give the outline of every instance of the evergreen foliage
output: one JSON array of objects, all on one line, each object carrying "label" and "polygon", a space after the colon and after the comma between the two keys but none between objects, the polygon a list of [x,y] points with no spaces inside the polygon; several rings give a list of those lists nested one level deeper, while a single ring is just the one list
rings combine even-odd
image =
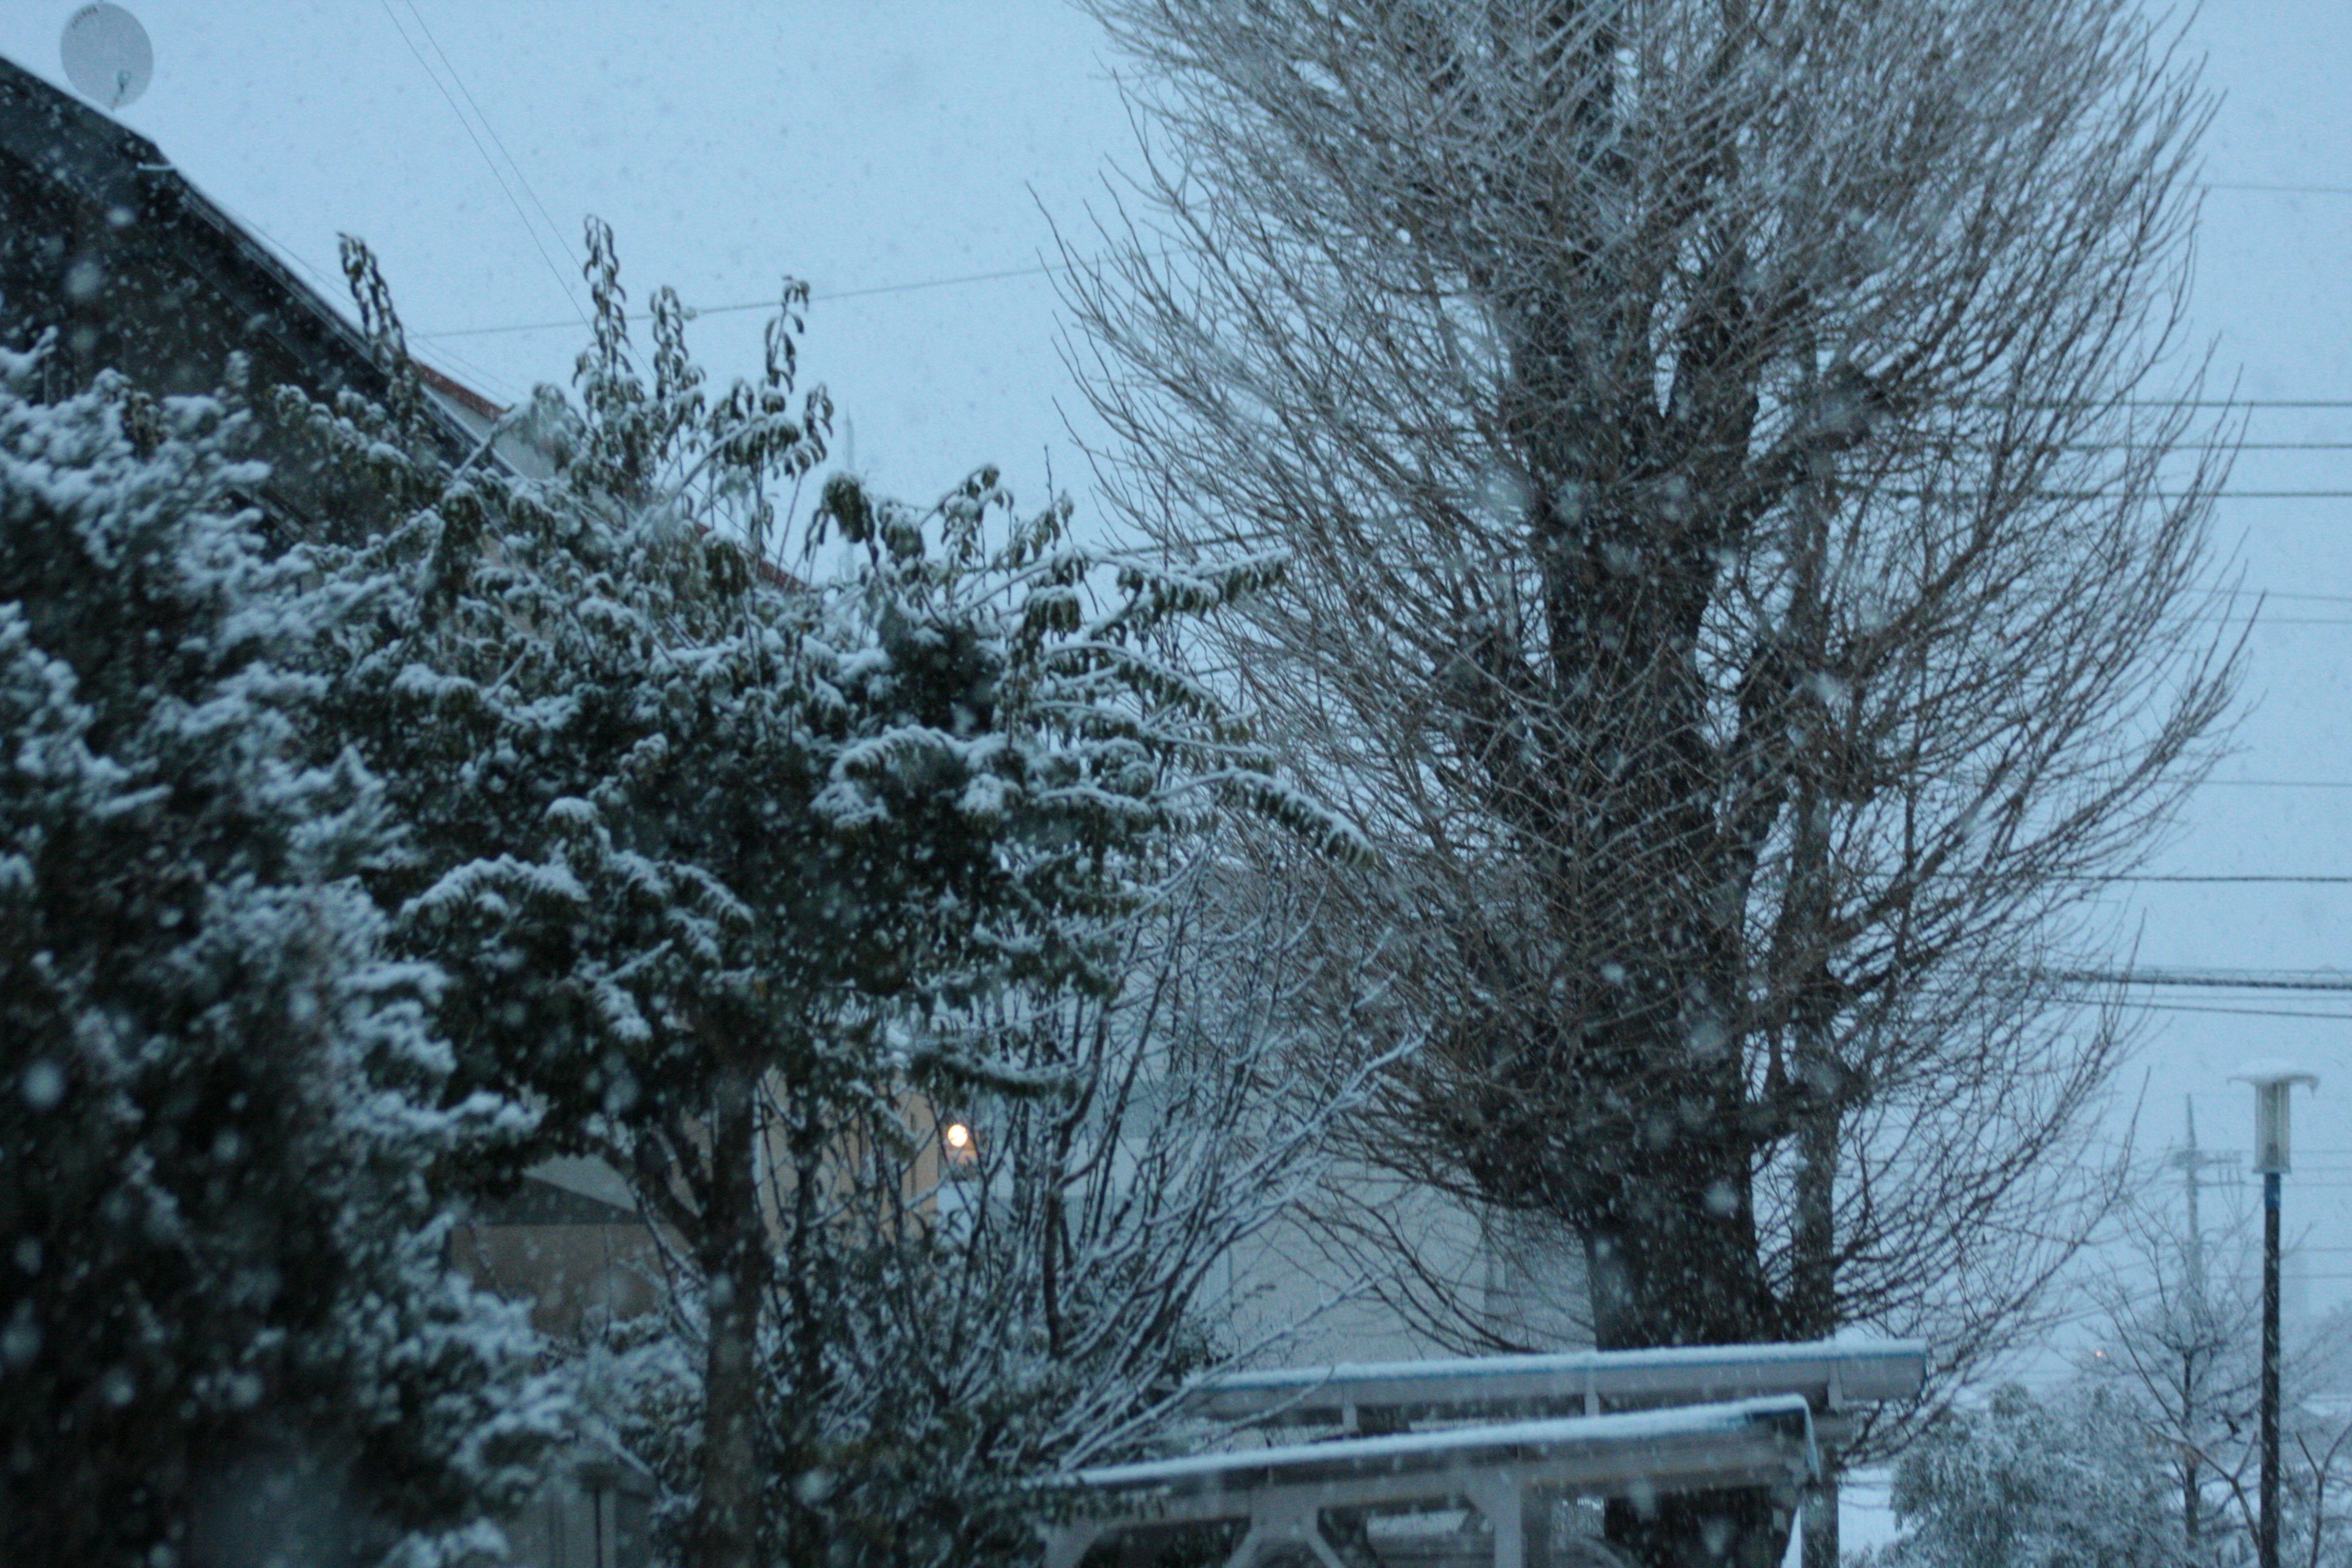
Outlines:
[{"label": "evergreen foliage", "polygon": [[[667,289],[654,297],[649,374],[635,360],[609,234],[590,226],[596,340],[580,362],[577,405],[546,390],[509,434],[534,441],[551,473],[434,462],[402,405],[310,406],[316,427],[410,503],[405,523],[328,564],[361,607],[336,632],[332,709],[413,829],[416,856],[374,879],[409,951],[448,973],[442,1016],[459,1053],[460,1082],[524,1098],[544,1112],[530,1152],[590,1152],[624,1172],[683,1269],[670,1367],[654,1426],[691,1560],[716,1568],[776,1550],[799,1562],[853,1548],[843,1497],[884,1528],[880,1556],[915,1550],[889,1531],[916,1487],[863,1486],[901,1461],[873,1447],[895,1393],[856,1371],[873,1344],[907,1347],[908,1304],[938,1269],[936,1205],[908,1176],[938,1104],[1080,1097],[1085,1076],[1043,1042],[1059,1006],[1118,992],[1125,941],[1177,837],[1235,797],[1311,832],[1330,832],[1167,647],[1171,628],[1266,582],[1280,563],[1265,558],[1181,574],[1076,547],[1063,501],[1023,521],[990,469],[924,511],[880,500],[837,475],[803,519],[802,488],[824,456],[830,404],[793,394],[797,289],[771,331],[762,378],[713,396],[685,347],[686,314]],[[1131,1379],[1165,1363],[1199,1260],[1163,1280],[1142,1342],[1123,1346]],[[373,264],[355,247],[347,258],[370,327],[397,380],[408,360]],[[983,1382],[1005,1371],[1002,1340],[975,1363]],[[891,1377],[923,1375],[924,1356],[896,1355]],[[1000,1464],[1051,1458],[1016,1444]]]},{"label": "evergreen foliage", "polygon": [[357,879],[392,863],[395,846],[378,783],[351,752],[302,758],[322,682],[299,671],[313,631],[341,612],[299,556],[266,559],[238,494],[263,472],[236,457],[246,419],[230,400],[142,398],[110,374],[63,402],[35,401],[45,346],[0,357],[0,1560],[167,1567],[184,1559],[455,1562],[496,1548],[496,1531],[470,1522],[520,1497],[561,1413],[520,1318],[446,1274],[436,1173],[448,1161],[520,1130],[521,1112],[488,1094],[449,1095],[450,1052],[427,1026],[436,975],[383,952],[384,924]]},{"label": "evergreen foliage", "polygon": [[2170,1568],[2187,1561],[2160,1456],[2132,1403],[2105,1388],[2083,1389],[2045,1405],[2012,1384],[1997,1390],[1986,1410],[1944,1415],[1903,1458],[1895,1468],[1892,1502],[1910,1532],[1875,1558],[1881,1568]]}]

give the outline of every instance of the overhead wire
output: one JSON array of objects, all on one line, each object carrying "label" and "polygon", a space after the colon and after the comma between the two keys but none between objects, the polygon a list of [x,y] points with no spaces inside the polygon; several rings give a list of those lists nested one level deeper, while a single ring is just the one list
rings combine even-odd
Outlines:
[{"label": "overhead wire", "polygon": [[2246,990],[2352,993],[2352,972],[2322,970],[2305,971],[2218,968],[2149,968],[2127,970],[2086,969],[2047,972],[2048,979],[2093,985],[2160,986],[2209,990]]},{"label": "overhead wire", "polygon": [[2259,589],[2225,588],[2215,587],[2202,591],[2207,596],[2273,599],[2305,602],[2319,602],[2352,604],[2352,595],[2321,594]]},{"label": "overhead wire", "polygon": [[[814,303],[903,293],[1069,270],[1072,263],[1046,263],[966,275],[813,293],[809,300]],[[436,339],[568,329],[576,324],[570,321],[541,321],[462,328],[415,335]],[[776,309],[778,301],[772,299],[689,308],[695,317]],[[632,320],[646,319],[638,312]]]},{"label": "overhead wire", "polygon": [[[2206,499],[2218,500],[2352,500],[2352,488],[2323,489],[2223,489],[2206,492]],[[1892,499],[1905,500],[1957,500],[1978,499],[1982,492],[1947,490],[1927,490],[1906,488],[1877,492]],[[2100,500],[2114,492],[2092,489],[2020,492],[2022,499],[2061,500]],[[2150,491],[2143,492],[2147,499],[2162,501],[2179,501],[2192,499],[2188,492]]]},{"label": "overhead wire", "polygon": [[[567,327],[591,324],[586,311],[572,290],[571,280],[548,251],[539,232],[465,113],[400,21],[389,0],[379,0],[382,8],[405,45],[455,114],[530,237],[534,247],[577,314],[577,321],[561,323]],[[418,332],[420,338],[436,336]]]},{"label": "overhead wire", "polygon": [[2339,1012],[2225,1006],[2137,1001],[2124,1004],[2137,1011],[2234,1016],[2287,1018],[2352,1023],[2352,1012]]},{"label": "overhead wire", "polygon": [[[233,209],[215,197],[209,199],[240,226],[252,231],[290,264],[304,272],[319,286],[320,298],[332,310],[344,293],[347,284],[328,276],[293,247],[246,214]],[[477,390],[495,393],[511,403],[514,399],[513,388],[504,379],[452,347],[436,350],[436,354],[463,366],[473,379]]]},{"label": "overhead wire", "polygon": [[[809,299],[814,303],[898,294],[1020,278],[1045,276],[1072,269],[1077,263],[1058,261],[852,289],[813,292]],[[2236,399],[2116,399],[2117,405],[2231,410],[2352,410],[2352,399],[2240,398]],[[415,334],[431,338],[476,336],[562,330],[576,324],[566,320],[495,323]],[[776,309],[776,300],[765,299],[689,307],[693,316],[703,316]],[[2312,450],[2352,450],[2352,441],[2300,443],[2247,443],[2240,449]]]},{"label": "overhead wire", "polygon": [[2185,874],[2116,873],[2092,875],[2072,879],[2089,883],[2263,884],[2352,885],[2352,875],[2330,874]]},{"label": "overhead wire", "polygon": [[[1070,262],[1040,262],[1025,266],[811,294],[812,303],[890,295],[1011,279],[1047,275],[1070,269]],[[2267,408],[2288,409],[2352,408],[2352,399],[2325,400],[2295,399],[2243,399],[2209,400],[2125,399],[2126,405],[2241,409]],[[415,0],[403,0],[478,118],[503,154],[552,231],[562,234],[496,132],[415,5]],[[420,338],[443,338],[561,330],[577,324],[570,321],[497,323],[415,334]],[[2352,187],[2297,186],[2210,181],[2207,189],[2339,194],[2352,195]],[[775,300],[765,299],[693,307],[694,315],[715,315],[775,308]],[[2352,442],[2336,443],[2247,443],[2240,449],[2352,449]],[[401,28],[403,39],[424,65],[424,58]],[[390,0],[381,0],[390,16]]]},{"label": "overhead wire", "polygon": [[2205,182],[2204,189],[2245,192],[2261,192],[2277,194],[2299,194],[2352,195],[2352,186],[2318,185],[2241,182]]},{"label": "overhead wire", "polygon": [[537,195],[525,173],[471,93],[457,67],[438,42],[414,0],[402,1],[461,94],[522,188],[560,247],[577,267],[583,264],[583,258],[572,247],[563,231]]}]

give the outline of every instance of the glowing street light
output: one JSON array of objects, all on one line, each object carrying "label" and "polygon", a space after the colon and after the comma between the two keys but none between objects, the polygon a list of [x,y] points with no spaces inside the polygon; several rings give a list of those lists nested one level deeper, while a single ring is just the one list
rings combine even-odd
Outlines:
[{"label": "glowing street light", "polygon": [[942,1138],[950,1163],[960,1165],[971,1163],[976,1155],[976,1141],[971,1129],[964,1121],[950,1121],[943,1130]]}]

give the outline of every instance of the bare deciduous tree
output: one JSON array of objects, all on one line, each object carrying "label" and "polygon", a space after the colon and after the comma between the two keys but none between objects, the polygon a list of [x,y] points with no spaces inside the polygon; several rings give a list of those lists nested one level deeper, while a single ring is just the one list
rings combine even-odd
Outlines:
[{"label": "bare deciduous tree", "polygon": [[[2124,0],[1092,0],[1133,61],[1147,163],[1102,260],[1075,267],[1067,297],[1086,333],[1078,366],[1114,438],[1100,465],[1115,500],[1178,559],[1279,546],[1294,554],[1288,582],[1223,633],[1227,663],[1304,773],[1385,853],[1385,874],[1346,880],[1333,944],[1381,942],[1389,1022],[1433,1031],[1367,1156],[1480,1203],[1546,1215],[1585,1243],[1594,1338],[1605,1347],[1812,1336],[1853,1322],[1936,1331],[1948,1369],[2003,1342],[2078,1235],[2071,1202],[2098,1185],[2077,1141],[2121,1039],[2050,976],[2107,936],[2085,889],[2141,858],[2207,757],[2237,666],[2198,626],[2218,453],[2173,355],[2194,195],[2184,175],[2206,107],[2190,77]],[[1717,1503],[1612,1526],[1673,1558]]]},{"label": "bare deciduous tree", "polygon": [[[1202,1310],[1218,1298],[1218,1266],[1314,1185],[1335,1122],[1361,1102],[1382,1062],[1354,1063],[1299,1084],[1289,1027],[1307,900],[1291,892],[1217,888],[1213,833],[1188,844],[1205,862],[1166,876],[1151,906],[1127,923],[1116,990],[1104,996],[1066,993],[1045,1005],[1009,996],[978,1022],[1000,1079],[909,1122],[902,1102],[879,1103],[856,1123],[840,1122],[813,1171],[773,1173],[770,1207],[806,1269],[776,1271],[772,1321],[790,1321],[795,1289],[832,1325],[820,1364],[801,1366],[780,1338],[762,1366],[760,1396],[771,1452],[802,1459],[771,1481],[772,1512],[817,1516],[830,1562],[864,1568],[946,1568],[1033,1560],[1040,1474],[1139,1456],[1165,1439],[1189,1375],[1242,1363],[1282,1335],[1284,1324],[1236,1337]],[[662,1410],[649,1406],[641,1436],[658,1447]]]},{"label": "bare deciduous tree", "polygon": [[[2259,1510],[2262,1265],[2260,1209],[2247,1202],[2248,1186],[2234,1160],[2199,1155],[2192,1120],[2189,1145],[2165,1159],[2166,1171],[2143,1170],[2107,1264],[2087,1281],[2086,1293],[2105,1331],[2084,1366],[2093,1381],[2116,1388],[2165,1465],[2176,1505],[2180,1560],[2195,1568],[2237,1568],[2256,1559]],[[2339,1308],[2309,1321],[2291,1321],[2283,1361],[2284,1492],[2283,1548],[2286,1560],[2318,1566],[2352,1557],[2352,1518],[2342,1495],[2352,1462],[2352,1416],[2344,1396],[2352,1379],[2352,1313]],[[2200,1215],[2200,1181],[2210,1164],[2224,1169]],[[2186,1209],[2177,1206],[2168,1174],[2187,1167]]]}]

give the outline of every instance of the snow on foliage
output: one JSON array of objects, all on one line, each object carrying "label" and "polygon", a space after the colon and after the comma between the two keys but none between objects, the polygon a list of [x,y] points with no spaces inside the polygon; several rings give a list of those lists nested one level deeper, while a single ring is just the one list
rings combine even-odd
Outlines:
[{"label": "snow on foliage", "polygon": [[520,1495],[562,1415],[558,1390],[531,1369],[535,1343],[520,1317],[446,1274],[436,1172],[522,1127],[515,1107],[487,1093],[446,1096],[453,1057],[427,1023],[439,980],[429,967],[387,956],[384,921],[356,879],[396,858],[381,786],[352,752],[304,760],[323,682],[302,669],[311,629],[341,614],[341,600],[297,557],[267,559],[237,493],[263,472],[236,457],[246,420],[230,401],[144,398],[110,374],[77,396],[37,401],[46,347],[0,355],[0,1556],[10,1562],[164,1564],[191,1555],[454,1563],[499,1547],[478,1518]]},{"label": "snow on foliage", "polygon": [[[1004,1501],[1021,1476],[1135,1433],[1200,1340],[1187,1309],[1215,1252],[1280,1207],[1334,1098],[1304,1111],[1261,1104],[1268,1077],[1232,1041],[1200,1046],[1228,1077],[1200,1090],[1221,1120],[1167,1139],[1165,1194],[1137,1198],[1102,1184],[1146,1051],[1129,1016],[1141,932],[1164,917],[1175,849],[1207,829],[1221,801],[1255,805],[1349,849],[1176,654],[1181,624],[1271,578],[1271,559],[1181,575],[1075,545],[1066,500],[1023,520],[990,469],[919,510],[831,477],[804,517],[797,503],[825,453],[830,403],[793,390],[799,289],[788,289],[761,379],[714,397],[684,347],[684,314],[668,290],[655,295],[646,370],[633,352],[609,234],[589,228],[596,341],[580,360],[577,405],[543,389],[527,416],[553,460],[548,478],[381,453],[427,450],[403,404],[308,405],[313,425],[411,505],[382,539],[319,558],[354,608],[333,631],[329,710],[388,785],[415,853],[373,878],[409,952],[443,968],[459,1077],[542,1108],[533,1152],[593,1152],[626,1175],[679,1268],[666,1326],[628,1328],[614,1424],[671,1487],[670,1524],[697,1563],[975,1561],[1029,1542]],[[998,1227],[955,1230],[935,1173],[937,1109],[985,1103],[1042,1120]],[[352,252],[362,306],[397,383],[408,362],[373,264]],[[943,1314],[949,1289],[982,1316]]]},{"label": "snow on foliage", "polygon": [[1907,1533],[1870,1558],[1874,1568],[2168,1568],[2190,1562],[2155,1440],[2129,1402],[2106,1388],[2074,1389],[2045,1404],[2011,1384],[1996,1391],[1985,1410],[1948,1413],[1932,1425],[1896,1466],[1891,1503]]}]

